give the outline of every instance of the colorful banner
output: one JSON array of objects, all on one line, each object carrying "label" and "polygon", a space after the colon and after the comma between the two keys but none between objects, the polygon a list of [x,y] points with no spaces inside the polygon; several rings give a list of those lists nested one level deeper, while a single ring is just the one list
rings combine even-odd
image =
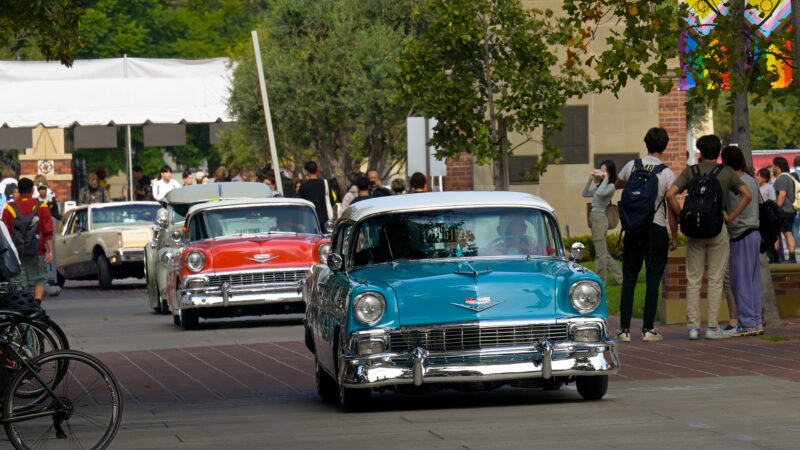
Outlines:
[{"label": "colorful banner", "polygon": [[[681,57],[697,48],[698,40],[702,39],[712,31],[714,23],[718,16],[729,14],[728,0],[678,0],[681,4],[685,3],[688,7],[688,14],[686,20],[689,26],[687,31],[681,38]],[[748,0],[749,7],[745,13],[746,19],[757,28],[757,32],[767,38],[779,29],[791,29],[791,0]],[[777,69],[780,78],[773,84],[777,88],[782,88],[788,86],[792,79],[791,68],[786,64],[772,55],[767,55],[768,63]],[[689,73],[684,65],[685,76],[681,79],[680,88],[686,90],[693,88],[699,79],[703,79],[703,73]],[[791,43],[787,42],[783,51],[791,51]],[[776,50],[774,46],[769,50]]]}]

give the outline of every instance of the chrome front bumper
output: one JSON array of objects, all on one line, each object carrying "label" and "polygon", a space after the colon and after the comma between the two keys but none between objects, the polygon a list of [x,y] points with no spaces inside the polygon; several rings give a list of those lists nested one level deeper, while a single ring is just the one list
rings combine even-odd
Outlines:
[{"label": "chrome front bumper", "polygon": [[197,288],[186,288],[179,290],[179,309],[185,309],[238,306],[265,305],[303,302],[302,295],[297,292],[296,286],[289,287],[285,286],[253,285],[238,287],[232,287],[225,282],[221,287]]},{"label": "chrome front bumper", "polygon": [[616,342],[612,340],[601,342],[550,341],[544,338],[537,346],[527,347],[502,348],[468,352],[454,352],[430,353],[418,346],[406,354],[380,354],[363,357],[345,357],[340,369],[343,386],[351,388],[368,388],[397,385],[413,385],[418,386],[437,383],[462,383],[504,381],[539,378],[548,379],[555,377],[590,376],[615,374],[620,365],[616,349]]}]

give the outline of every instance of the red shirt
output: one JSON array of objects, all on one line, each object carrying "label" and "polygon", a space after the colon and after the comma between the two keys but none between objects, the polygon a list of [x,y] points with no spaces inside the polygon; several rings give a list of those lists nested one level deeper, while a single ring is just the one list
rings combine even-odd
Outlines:
[{"label": "red shirt", "polygon": [[[45,255],[46,251],[45,242],[51,241],[53,237],[53,223],[50,211],[46,203],[42,203],[36,214],[39,218],[37,226],[37,233],[40,237],[39,242],[39,255]],[[20,199],[14,202],[20,212],[27,215],[31,213],[38,201],[37,199],[33,199],[30,194],[23,194]],[[12,237],[14,232],[13,227],[16,215],[16,213],[9,203],[3,210],[2,215],[2,220]]]}]

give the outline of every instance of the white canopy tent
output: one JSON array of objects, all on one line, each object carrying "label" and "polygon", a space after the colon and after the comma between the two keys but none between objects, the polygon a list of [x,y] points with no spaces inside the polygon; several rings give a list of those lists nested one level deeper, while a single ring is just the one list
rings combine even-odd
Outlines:
[{"label": "white canopy tent", "polygon": [[227,122],[231,121],[227,106],[232,77],[232,66],[227,58],[200,60],[119,58],[94,60],[76,60],[70,69],[56,62],[20,61],[0,61],[0,127],[31,128],[40,125],[51,127],[126,125],[127,136],[128,178],[132,184],[130,130],[130,125]]}]

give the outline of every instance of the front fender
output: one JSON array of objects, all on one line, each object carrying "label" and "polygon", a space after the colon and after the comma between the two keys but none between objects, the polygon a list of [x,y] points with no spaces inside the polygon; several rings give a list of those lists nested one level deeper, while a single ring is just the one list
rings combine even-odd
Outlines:
[{"label": "front fender", "polygon": [[150,307],[154,308],[158,307],[159,297],[158,289],[156,285],[156,268],[155,257],[156,259],[155,251],[150,244],[144,245],[144,253],[145,255],[144,260],[148,299]]}]

